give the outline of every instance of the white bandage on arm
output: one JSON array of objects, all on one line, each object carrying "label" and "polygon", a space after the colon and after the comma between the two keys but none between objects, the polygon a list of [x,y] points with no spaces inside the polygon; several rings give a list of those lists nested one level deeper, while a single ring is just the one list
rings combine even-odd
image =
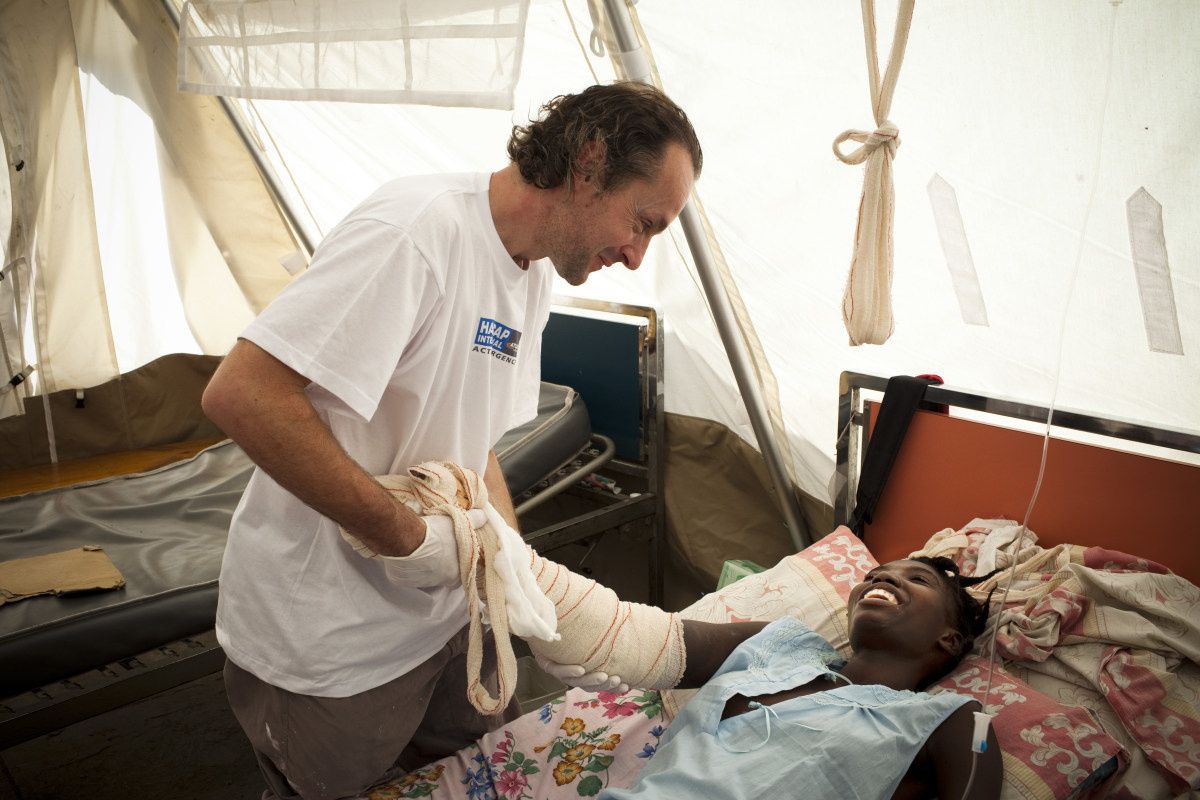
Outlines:
[{"label": "white bandage on arm", "polygon": [[[582,665],[589,671],[600,671],[619,676],[623,682],[642,688],[671,688],[682,678],[685,659],[682,624],[678,617],[654,607],[621,601],[613,591],[539,555],[525,544],[489,503],[484,507],[493,531],[498,535],[502,557],[497,560],[496,571],[505,583],[509,629],[526,640],[536,654],[553,662]],[[516,564],[518,551],[525,559]]]},{"label": "white bandage on arm", "polygon": [[620,600],[613,591],[556,563],[543,558],[530,549],[531,567],[543,592],[554,603],[561,640],[554,642],[529,640],[530,649],[545,659],[563,664],[579,664],[590,672],[599,671],[618,676],[628,685],[643,688],[672,688],[682,679],[686,661],[682,620],[675,614],[650,606]]}]

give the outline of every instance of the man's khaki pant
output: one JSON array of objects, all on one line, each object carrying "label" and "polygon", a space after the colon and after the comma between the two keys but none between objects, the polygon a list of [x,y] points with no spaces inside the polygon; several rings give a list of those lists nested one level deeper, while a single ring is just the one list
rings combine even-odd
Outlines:
[{"label": "man's khaki pant", "polygon": [[[458,750],[520,714],[515,698],[502,713],[488,718],[478,713],[466,699],[466,662],[467,630],[465,626],[436,654],[405,675],[363,693],[343,698],[315,697],[288,692],[265,682],[227,660],[224,672],[226,690],[233,712],[250,740],[268,788],[263,800],[331,800],[354,797],[377,783],[405,773]],[[486,648],[482,672],[485,685],[494,693],[496,664],[493,648]]]}]

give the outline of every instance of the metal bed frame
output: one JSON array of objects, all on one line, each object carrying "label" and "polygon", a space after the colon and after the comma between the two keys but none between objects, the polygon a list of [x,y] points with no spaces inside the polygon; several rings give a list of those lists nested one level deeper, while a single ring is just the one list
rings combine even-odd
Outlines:
[{"label": "metal bed frame", "polygon": [[[665,415],[663,411],[663,353],[660,338],[662,320],[654,308],[569,297],[554,296],[555,306],[580,312],[598,312],[623,318],[623,325],[634,327],[635,350],[624,355],[633,363],[621,363],[622,368],[636,368],[638,379],[637,439],[635,449],[600,463],[601,456],[584,466],[596,468],[603,463],[608,471],[633,481],[639,488],[638,493],[620,497],[579,488],[576,475],[568,475],[552,482],[553,492],[545,492],[518,503],[516,510],[521,515],[541,505],[552,496],[568,489],[599,507],[527,533],[524,538],[532,546],[542,551],[548,551],[634,523],[650,525],[651,535],[648,563],[649,595],[651,604],[661,605],[663,597],[663,573],[666,555],[664,482]],[[546,373],[555,368],[543,360],[543,379],[572,385],[583,396],[593,420],[596,437],[606,448],[613,447],[612,431],[603,431],[606,406],[601,387],[590,385],[587,376],[567,376]],[[622,323],[594,320],[596,325]]]},{"label": "metal bed frame", "polygon": [[[852,517],[864,455],[869,423],[866,405],[867,401],[881,398],[888,382],[887,378],[847,371],[840,375],[835,483],[836,487],[834,510],[836,524],[846,524]],[[1051,421],[1052,427],[1098,435],[1185,452],[1200,454],[1200,435],[1176,429],[1153,427],[1132,421],[1102,417],[1062,408],[1054,408]],[[931,384],[925,391],[924,403],[982,412],[1021,421],[1044,424],[1050,416],[1050,408],[1017,400],[990,397]]]}]

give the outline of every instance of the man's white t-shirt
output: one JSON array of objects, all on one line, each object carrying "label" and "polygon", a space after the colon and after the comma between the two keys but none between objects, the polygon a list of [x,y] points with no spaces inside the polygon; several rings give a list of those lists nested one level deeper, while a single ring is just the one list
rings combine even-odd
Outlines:
[{"label": "man's white t-shirt", "polygon": [[[306,395],[346,452],[370,474],[394,474],[427,460],[451,461],[483,473],[489,450],[506,431],[536,415],[540,369],[540,338],[548,316],[552,267],[543,261],[520,270],[502,246],[488,207],[488,174],[405,178],[383,186],[339,224],[320,245],[309,267],[241,335],[310,380]],[[257,468],[233,517],[221,573],[216,628],[218,641],[232,661],[265,681],[292,692],[339,698],[369,690],[412,670],[439,650],[468,620],[462,588],[410,589],[391,584],[379,562],[362,558],[341,538],[335,522],[315,512]]]}]

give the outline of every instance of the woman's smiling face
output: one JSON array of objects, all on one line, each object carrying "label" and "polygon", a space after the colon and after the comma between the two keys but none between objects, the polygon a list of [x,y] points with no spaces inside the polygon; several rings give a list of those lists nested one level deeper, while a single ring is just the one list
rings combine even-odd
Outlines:
[{"label": "woman's smiling face", "polygon": [[870,571],[861,583],[852,589],[849,600],[850,643],[857,650],[861,646],[911,653],[917,655],[933,653],[940,638],[949,630],[954,631],[953,603],[947,583],[934,567],[914,560],[900,560],[881,565]]}]

